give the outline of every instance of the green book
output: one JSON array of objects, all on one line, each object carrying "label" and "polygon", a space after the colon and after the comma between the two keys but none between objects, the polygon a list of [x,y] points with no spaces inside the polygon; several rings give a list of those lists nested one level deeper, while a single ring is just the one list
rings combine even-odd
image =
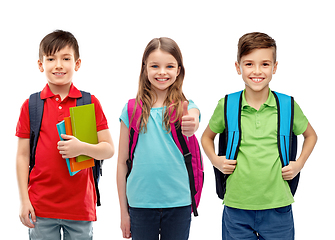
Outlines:
[{"label": "green book", "polygon": [[[87,104],[89,105],[84,105],[70,108],[70,113],[71,121],[73,136],[75,136],[80,141],[92,144],[97,144],[98,142],[96,123],[95,112],[94,104]],[[81,155],[76,157],[76,162],[80,162],[91,159],[91,157],[83,155]]]}]

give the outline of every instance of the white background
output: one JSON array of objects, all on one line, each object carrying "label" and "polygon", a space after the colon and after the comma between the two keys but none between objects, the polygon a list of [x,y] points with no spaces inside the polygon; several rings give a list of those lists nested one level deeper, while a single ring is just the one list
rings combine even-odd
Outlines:
[{"label": "white background", "polygon": [[[83,1],[18,1],[12,0],[1,6],[0,21],[1,31],[0,35],[1,97],[2,108],[1,119],[2,134],[1,143],[2,164],[1,183],[1,239],[28,239],[27,230],[19,221],[19,200],[16,181],[15,164],[17,141],[15,130],[20,108],[25,99],[32,93],[41,90],[46,83],[44,73],[40,73],[37,67],[39,43],[45,35],[59,28],[72,32],[79,41],[82,64],[73,81],[77,88],[88,91],[97,96],[101,103],[105,112],[116,149],[118,149],[119,129],[119,116],[126,101],[136,95],[142,55],[146,45],[152,38],[165,36],[174,39],[178,44],[183,54],[186,73],[184,84],[184,93],[198,105],[202,114],[201,125],[196,135],[200,138],[219,99],[228,93],[244,89],[243,81],[234,68],[239,37],[248,32],[259,31],[267,33],[277,41],[279,67],[270,85],[271,89],[294,96],[317,133],[319,138],[316,148],[302,171],[301,181],[293,205],[297,240],[314,239],[334,239],[334,181],[332,173],[335,166],[333,152],[334,133],[332,119],[334,115],[332,103],[334,83],[334,25],[335,21],[332,1],[212,1],[173,1]],[[119,209],[116,185],[117,150],[113,158],[105,161],[102,180],[100,184],[103,206],[97,209],[98,220],[94,225],[94,240],[123,239],[119,227]],[[214,178],[212,167],[208,159],[204,156],[205,170],[205,183],[198,217],[192,220],[190,239],[221,239],[221,218],[223,206],[216,196]],[[299,137],[299,143],[303,143],[303,138]]]}]

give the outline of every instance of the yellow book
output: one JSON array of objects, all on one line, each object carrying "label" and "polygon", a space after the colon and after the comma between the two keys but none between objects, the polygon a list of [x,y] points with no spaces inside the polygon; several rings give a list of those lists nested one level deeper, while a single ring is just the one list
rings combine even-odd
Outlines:
[{"label": "yellow book", "polygon": [[[91,159],[84,161],[80,162],[76,162],[76,158],[71,158],[69,159],[70,163],[70,167],[72,172],[78,171],[84,169],[92,167],[95,165],[94,160],[92,157]],[[71,122],[71,118],[70,117],[66,117],[64,118],[66,134],[69,135],[73,135],[72,130]]]},{"label": "yellow book", "polygon": [[[92,144],[97,144],[98,142],[96,123],[95,112],[94,104],[87,104],[89,105],[84,105],[70,108],[70,113],[72,129],[73,136],[74,136],[80,141]],[[79,155],[81,156],[76,157],[76,162],[80,162],[91,159],[91,157],[83,155]]]}]

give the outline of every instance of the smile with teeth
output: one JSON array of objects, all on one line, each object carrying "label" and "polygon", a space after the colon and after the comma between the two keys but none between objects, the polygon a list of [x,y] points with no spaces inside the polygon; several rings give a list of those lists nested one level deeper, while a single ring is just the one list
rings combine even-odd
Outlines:
[{"label": "smile with teeth", "polygon": [[66,74],[61,72],[55,72],[57,73],[53,73],[53,75],[58,76],[64,76]]},{"label": "smile with teeth", "polygon": [[157,81],[163,82],[169,80],[169,78],[156,78]]},{"label": "smile with teeth", "polygon": [[265,79],[263,78],[250,78],[252,81],[257,83],[262,81]]}]

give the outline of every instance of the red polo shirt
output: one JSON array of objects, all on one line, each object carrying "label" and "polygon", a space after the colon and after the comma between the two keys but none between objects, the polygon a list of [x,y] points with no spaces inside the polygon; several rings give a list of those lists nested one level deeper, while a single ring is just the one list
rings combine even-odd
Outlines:
[{"label": "red polo shirt", "polygon": [[[69,175],[66,162],[61,156],[57,148],[57,143],[59,140],[56,124],[69,116],[69,108],[76,106],[76,99],[81,97],[81,92],[72,85],[68,95],[62,102],[59,95],[54,95],[47,84],[41,93],[41,98],[45,100],[43,116],[36,153],[35,165],[31,173],[28,188],[29,197],[32,204],[38,217],[88,221],[96,221],[96,196],[93,176],[91,168],[83,170],[73,176]],[[16,136],[22,138],[30,138],[29,108],[28,99],[22,104],[20,116],[16,129]],[[95,108],[97,127],[97,132],[108,128],[107,121],[100,104],[97,98],[92,95],[91,102],[95,104]]]}]

